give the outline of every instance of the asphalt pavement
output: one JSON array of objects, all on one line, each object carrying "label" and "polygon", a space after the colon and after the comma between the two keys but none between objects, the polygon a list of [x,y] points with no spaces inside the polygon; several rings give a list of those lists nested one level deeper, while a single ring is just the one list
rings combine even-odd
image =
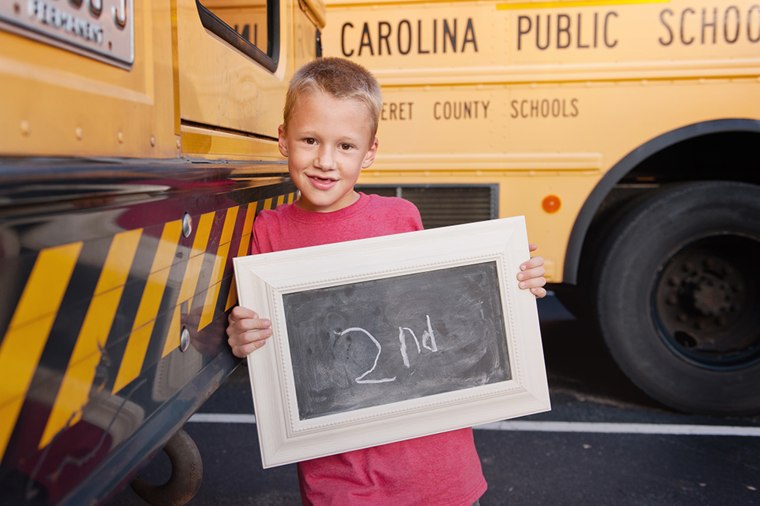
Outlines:
[{"label": "asphalt pavement", "polygon": [[[760,417],[717,417],[677,413],[647,398],[619,372],[591,327],[574,319],[552,296],[538,302],[552,406],[552,411],[476,428],[475,438],[489,487],[480,505],[600,505],[630,506],[760,505]],[[253,505],[272,506],[300,504],[295,466],[289,465],[262,470],[246,369],[242,366],[185,427],[198,445],[204,461],[204,482],[191,505]],[[169,477],[168,459],[161,454],[142,472],[145,478],[157,483]],[[108,504],[115,506],[146,504],[127,488]]]}]

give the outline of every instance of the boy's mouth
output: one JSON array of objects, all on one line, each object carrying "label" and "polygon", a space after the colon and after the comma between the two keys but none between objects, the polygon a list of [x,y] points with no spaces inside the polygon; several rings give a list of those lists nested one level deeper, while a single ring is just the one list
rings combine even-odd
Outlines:
[{"label": "boy's mouth", "polygon": [[337,183],[337,179],[316,176],[307,174],[307,176],[312,185],[318,189],[322,190],[326,190],[331,188]]}]

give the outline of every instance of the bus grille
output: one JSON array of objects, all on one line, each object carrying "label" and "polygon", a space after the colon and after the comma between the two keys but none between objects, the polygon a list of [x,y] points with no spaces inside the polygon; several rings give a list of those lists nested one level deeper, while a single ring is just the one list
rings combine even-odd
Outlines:
[{"label": "bus grille", "polygon": [[420,211],[425,228],[429,229],[447,226],[487,220],[497,217],[497,185],[465,186],[432,185],[418,186],[357,185],[356,189],[365,193],[401,197],[414,203]]}]

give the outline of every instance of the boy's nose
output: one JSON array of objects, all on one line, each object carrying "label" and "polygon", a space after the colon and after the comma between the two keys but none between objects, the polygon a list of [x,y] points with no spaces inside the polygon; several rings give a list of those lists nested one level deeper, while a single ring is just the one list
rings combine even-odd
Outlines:
[{"label": "boy's nose", "polygon": [[335,163],[335,159],[334,154],[330,148],[325,147],[319,151],[317,159],[315,161],[315,166],[324,170],[329,170],[334,168]]}]

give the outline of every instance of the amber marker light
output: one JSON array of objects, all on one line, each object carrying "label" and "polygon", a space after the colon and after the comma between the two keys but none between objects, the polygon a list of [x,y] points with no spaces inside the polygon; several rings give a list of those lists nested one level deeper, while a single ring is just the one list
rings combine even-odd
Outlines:
[{"label": "amber marker light", "polygon": [[561,201],[559,197],[555,195],[547,195],[542,202],[542,207],[544,211],[551,214],[556,212],[560,209],[561,205]]}]

